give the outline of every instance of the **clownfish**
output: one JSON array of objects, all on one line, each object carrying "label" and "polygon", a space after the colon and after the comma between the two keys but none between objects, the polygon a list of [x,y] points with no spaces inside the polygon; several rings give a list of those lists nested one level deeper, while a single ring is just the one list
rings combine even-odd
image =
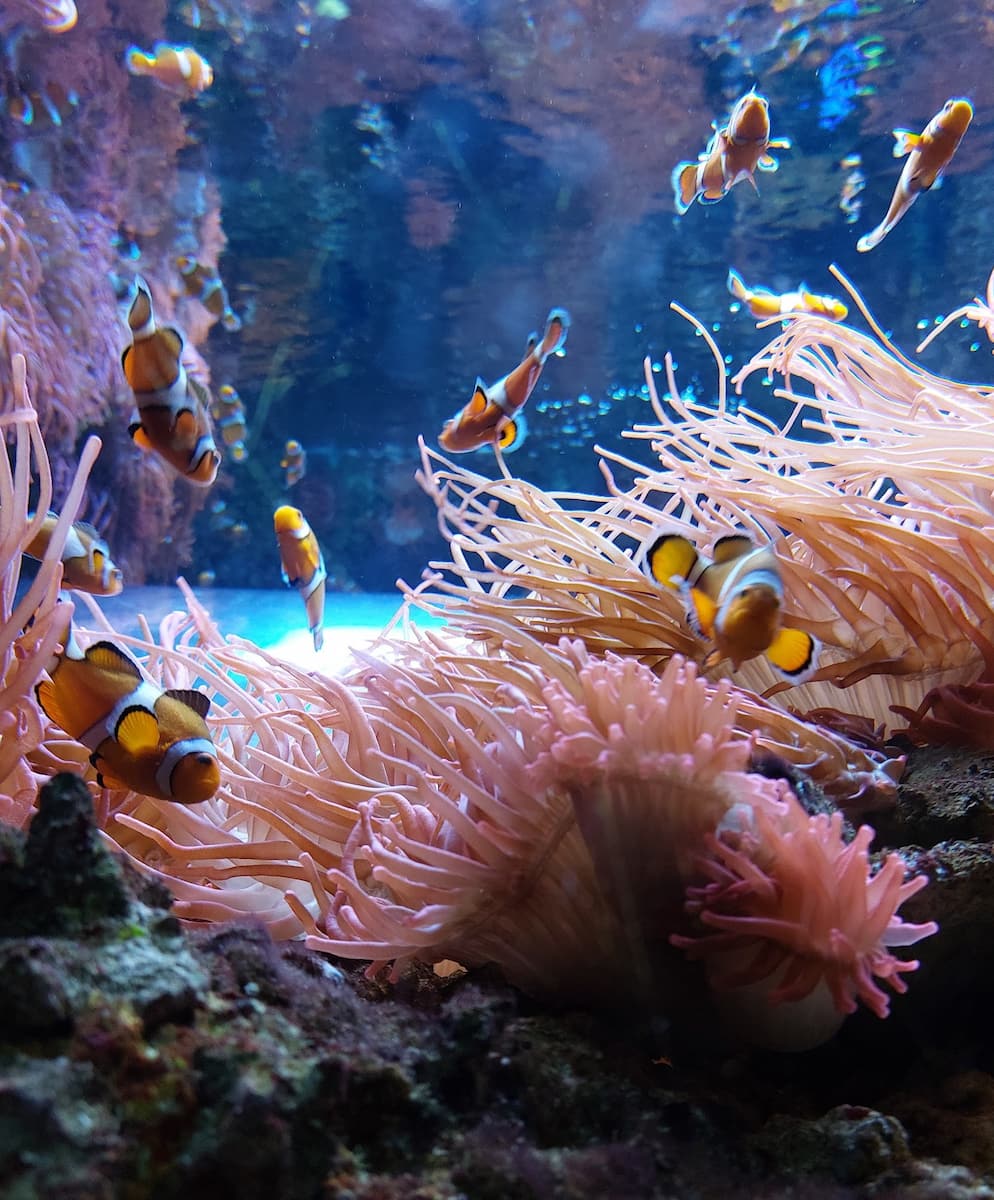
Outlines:
[{"label": "clownfish", "polygon": [[64,651],[49,669],[50,678],[36,685],[37,703],[51,720],[88,749],[100,787],[125,788],[150,797],[190,804],[211,798],[221,783],[216,751],[204,719],[211,703],[205,694],[190,690],[163,690],[145,678],[137,662],[114,642],[100,641],[81,652],[70,626]]},{"label": "clownfish", "polygon": [[315,535],[299,509],[286,505],[278,508],[274,514],[274,525],[281,561],[282,577],[285,584],[298,590],[305,603],[309,631],[312,635],[315,651],[320,651],[323,645],[323,620],[327,574],[322,554]]},{"label": "clownfish", "polygon": [[922,191],[928,190],[940,183],[942,173],[950,161],[972,120],[973,109],[968,99],[949,99],[940,111],[932,117],[920,135],[904,129],[894,129],[893,134],[896,140],[893,152],[894,157],[908,156],[884,219],[876,228],[858,240],[856,248],[861,252],[867,252],[879,244],[901,219]]},{"label": "clownfish", "polygon": [[150,293],[143,279],[136,277],[136,292],[128,313],[128,323],[132,333],[132,343],[122,354],[122,368],[136,400],[136,409],[129,424],[129,432],[137,445],[146,452],[154,452],[192,483],[207,487],[215,480],[221,459],[212,434],[209,415],[210,397],[201,385],[188,376],[182,361],[184,342],[179,330],[156,326]]},{"label": "clownfish", "polygon": [[[123,574],[111,559],[107,543],[93,526],[83,521],[77,521],[71,525],[61,555],[63,567],[63,587],[109,597],[118,594],[123,590]],[[41,560],[47,550],[60,514],[49,511],[43,521],[40,531],[23,551],[30,557]]]},{"label": "clownfish", "polygon": [[751,314],[758,320],[784,315],[803,313],[822,316],[837,322],[844,320],[848,314],[848,309],[842,302],[834,297],[814,294],[802,283],[798,291],[778,294],[761,287],[749,288],[739,274],[730,268],[727,279],[728,290],[737,300],[746,306]]},{"label": "clownfish", "polygon": [[241,329],[242,321],[231,307],[226,289],[216,270],[202,265],[195,259],[190,256],[181,256],[175,260],[187,294],[197,299],[211,314],[219,319],[223,327],[231,332]]},{"label": "clownfish", "polygon": [[723,198],[734,185],[746,178],[758,192],[754,176],[757,170],[772,172],[778,169],[778,161],[769,153],[770,149],[790,149],[790,139],[770,139],[769,103],[766,98],[751,90],[737,101],[725,126],[720,128],[713,123],[714,132],[705,150],[696,161],[682,161],[674,169],[672,178],[677,212],[682,216],[697,198],[703,203],[714,203]]},{"label": "clownfish", "polygon": [[691,541],[679,534],[662,534],[647,549],[645,559],[651,577],[659,583],[679,591],[687,603],[687,622],[696,635],[714,642],[715,649],[706,657],[705,666],[711,666],[727,657],[737,670],[743,662],[764,653],[777,672],[792,682],[801,682],[814,670],[818,651],[817,641],[805,631],[780,625],[783,588],[776,557],[770,544],[757,547],[746,534],[733,534],[717,539],[711,562],[703,559]]},{"label": "clownfish", "polygon": [[247,435],[247,423],[245,410],[238,393],[233,386],[225,384],[220,387],[211,408],[211,412],[220,435],[233,460],[241,463],[248,457],[244,439]]},{"label": "clownfish", "polygon": [[287,488],[293,487],[302,480],[306,472],[306,452],[300,442],[294,439],[290,439],[285,443],[284,454],[280,461],[280,467],[286,471],[285,484]]},{"label": "clownfish", "polygon": [[549,313],[541,342],[535,332],[529,336],[522,362],[512,371],[488,387],[478,376],[471,399],[455,416],[446,422],[439,436],[439,442],[444,449],[453,453],[466,452],[490,445],[508,453],[518,448],[523,440],[526,428],[521,412],[536,384],[548,357],[563,351],[570,323],[569,313],[564,308],[553,308]]},{"label": "clownfish", "polygon": [[125,53],[125,66],[132,75],[147,76],[169,90],[196,95],[208,89],[213,82],[213,70],[209,62],[191,47],[156,42],[150,54],[135,45],[129,46]]}]

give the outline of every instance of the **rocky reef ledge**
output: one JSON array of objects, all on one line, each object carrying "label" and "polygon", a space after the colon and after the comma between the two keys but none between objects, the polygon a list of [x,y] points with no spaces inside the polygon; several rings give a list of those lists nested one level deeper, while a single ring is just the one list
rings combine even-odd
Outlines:
[{"label": "rocky reef ledge", "polygon": [[[829,1045],[800,1056],[744,1052],[709,1035],[706,1023],[688,1032],[655,1018],[542,1009],[484,970],[441,977],[425,967],[388,990],[296,943],[276,945],[259,926],[226,923],[185,931],[170,913],[171,896],[108,853],[94,825],[89,794],[77,777],[61,774],[43,788],[30,832],[0,829],[0,1194],[12,1200],[131,1200],[237,1196],[241,1200],[524,1200],[892,1197],[913,1200],[994,1198],[994,1054],[990,1032],[994,883],[989,841],[994,813],[994,757],[946,754],[942,762],[913,758],[888,835],[912,840],[927,818],[927,847],[907,856],[933,876],[913,915],[939,919],[944,931],[923,945],[920,980],[886,1023],[858,1013]],[[940,789],[954,840],[939,842],[943,829],[930,789]]]}]

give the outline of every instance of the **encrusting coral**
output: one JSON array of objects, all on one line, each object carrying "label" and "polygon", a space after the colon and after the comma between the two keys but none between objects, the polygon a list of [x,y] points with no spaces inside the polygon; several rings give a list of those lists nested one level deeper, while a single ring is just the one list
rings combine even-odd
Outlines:
[{"label": "encrusting coral", "polygon": [[[820,782],[854,809],[891,798],[900,764],[725,681],[707,681],[689,656],[697,652],[676,596],[652,584],[638,568],[637,550],[652,517],[699,538],[740,522],[755,533],[766,528],[750,509],[701,488],[694,464],[755,488],[804,492],[802,471],[777,470],[773,454],[756,453],[757,420],[682,402],[672,389],[678,422],[654,399],[684,466],[659,509],[644,498],[663,479],[648,472],[631,493],[555,499],[507,475],[493,483],[424,452],[426,479],[453,547],[448,581],[434,573],[407,602],[448,616],[445,631],[420,630],[409,622],[362,654],[346,678],[325,678],[280,661],[246,641],[223,638],[187,588],[187,610],[137,638],[116,636],[88,597],[94,628],[77,630],[83,643],[107,635],[139,652],[149,676],[164,687],[206,689],[223,784],[214,799],[189,807],[92,786],[99,826],[141,869],[162,878],[177,896],[177,913],[193,922],[255,915],[280,937],[307,933],[310,946],[400,970],[408,961],[495,963],[517,984],[545,996],[651,1001],[685,970],[679,948],[704,957],[717,989],[729,987],[758,1041],[781,1029],[780,1045],[807,1046],[827,1036],[860,999],[880,1016],[888,1010],[878,980],[903,991],[902,974],[915,967],[891,952],[935,931],[932,924],[906,925],[896,912],[921,887],[894,854],[871,874],[868,826],[847,844],[840,817],[806,813],[785,781],[749,771],[760,748]],[[57,640],[57,564],[47,559],[34,586],[49,605],[28,629],[36,644],[18,641],[39,595],[14,610],[5,591],[4,682],[36,735],[0,743],[16,795],[6,811],[22,824],[34,781],[64,766],[89,775],[85,751],[45,722],[29,693]],[[18,441],[2,508],[13,515],[7,562],[16,562],[30,526],[26,505],[29,444],[40,466],[44,451],[21,388],[15,406]],[[879,662],[867,627],[834,641],[821,690],[858,660],[858,674],[897,669],[893,646]],[[879,497],[839,486],[839,503],[876,513],[880,541],[914,532],[922,517],[893,518]],[[839,593],[838,624],[858,608],[848,569],[821,568]],[[794,588],[812,562],[796,546],[784,572],[794,621],[805,622]],[[872,611],[867,619],[897,628],[894,607]],[[76,499],[95,449],[77,476]]]}]

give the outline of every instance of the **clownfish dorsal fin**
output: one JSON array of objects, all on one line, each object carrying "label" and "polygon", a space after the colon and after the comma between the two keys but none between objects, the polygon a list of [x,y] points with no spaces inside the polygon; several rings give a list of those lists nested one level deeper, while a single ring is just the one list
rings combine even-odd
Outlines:
[{"label": "clownfish dorsal fin", "polygon": [[128,754],[135,755],[146,753],[156,748],[159,742],[159,726],[155,715],[144,707],[127,708],[118,721],[114,732],[118,742]]},{"label": "clownfish dorsal fin", "polygon": [[661,534],[647,549],[645,559],[651,577],[657,582],[671,588],[675,586],[673,580],[688,580],[699,562],[698,551],[692,542],[681,534]]},{"label": "clownfish dorsal fin", "polygon": [[145,430],[141,423],[129,425],[129,432],[136,446],[145,453],[153,453],[154,447]]},{"label": "clownfish dorsal fin", "polygon": [[117,672],[125,671],[141,681],[143,677],[138,665],[126,652],[116,645],[108,641],[100,641],[88,647],[85,653],[85,658],[92,666]]},{"label": "clownfish dorsal fin", "polygon": [[524,358],[526,358],[533,353],[539,343],[539,336],[537,331],[531,331],[528,336],[526,341],[526,345],[524,353]]},{"label": "clownfish dorsal fin", "polygon": [[164,694],[169,697],[183,704],[194,711],[202,718],[206,718],[210,708],[210,700],[204,693],[191,689],[167,689]]},{"label": "clownfish dorsal fin", "polygon": [[484,412],[489,402],[484,382],[478,376],[471,398],[466,407],[466,414],[470,416],[478,415]]},{"label": "clownfish dorsal fin", "polygon": [[818,647],[816,640],[809,634],[796,628],[782,627],[777,633],[766,652],[767,657],[779,674],[793,682],[800,682],[815,669]]},{"label": "clownfish dorsal fin", "polygon": [[715,542],[712,553],[714,564],[721,564],[730,562],[752,551],[755,547],[752,538],[745,534],[732,534],[721,537]]}]

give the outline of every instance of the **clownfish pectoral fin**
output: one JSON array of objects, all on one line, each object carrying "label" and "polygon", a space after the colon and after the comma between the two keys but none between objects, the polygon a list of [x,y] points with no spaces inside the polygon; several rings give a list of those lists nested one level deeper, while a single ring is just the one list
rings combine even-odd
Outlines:
[{"label": "clownfish pectoral fin", "polygon": [[816,666],[818,643],[810,634],[795,628],[780,628],[766,652],[767,657],[779,674],[793,682],[801,682],[811,674]]},{"label": "clownfish pectoral fin", "polygon": [[759,170],[768,173],[776,172],[779,168],[779,161],[773,155],[765,154],[759,158],[757,165]]},{"label": "clownfish pectoral fin", "polygon": [[730,534],[720,538],[715,542],[712,553],[713,561],[716,564],[729,562],[751,552],[755,547],[752,538],[746,534]]},{"label": "clownfish pectoral fin", "polygon": [[505,454],[513,452],[521,446],[527,433],[527,424],[523,412],[507,419],[501,426],[497,437],[496,446]]},{"label": "clownfish pectoral fin", "polygon": [[150,453],[154,451],[154,447],[143,426],[140,422],[129,424],[128,428],[130,436],[137,447],[145,453]]},{"label": "clownfish pectoral fin", "polygon": [[130,755],[137,755],[147,753],[157,747],[159,742],[159,726],[155,715],[145,708],[136,707],[125,710],[118,722],[114,734],[122,748]]},{"label": "clownfish pectoral fin", "polygon": [[733,269],[729,269],[727,277],[727,286],[728,290],[735,298],[741,302],[747,302],[750,297],[750,291],[739,274]]},{"label": "clownfish pectoral fin", "polygon": [[892,132],[895,139],[895,143],[892,153],[895,158],[903,157],[920,146],[922,139],[921,135],[905,129],[894,129]]},{"label": "clownfish pectoral fin", "polygon": [[142,680],[143,676],[137,663],[123,649],[108,641],[100,641],[88,647],[85,653],[85,658],[93,667],[116,672],[124,671],[132,675],[137,679]]},{"label": "clownfish pectoral fin", "polygon": [[650,575],[656,582],[670,588],[678,587],[680,581],[685,581],[690,578],[699,561],[698,551],[692,542],[681,534],[662,534],[652,542],[645,552],[645,562]]},{"label": "clownfish pectoral fin", "polygon": [[44,680],[36,686],[35,693],[37,701],[43,712],[52,722],[68,732],[67,719],[59,703],[58,696],[58,690],[55,684],[49,680]]},{"label": "clownfish pectoral fin", "polygon": [[688,626],[697,637],[704,639],[713,639],[714,625],[718,610],[718,605],[705,593],[697,588],[688,586],[685,581],[679,590],[687,597],[688,603],[685,615]]},{"label": "clownfish pectoral fin", "polygon": [[685,214],[689,209],[697,195],[698,162],[682,161],[672,171],[671,182],[674,192],[674,201],[677,213],[681,215]]},{"label": "clownfish pectoral fin", "polygon": [[204,693],[191,689],[167,689],[164,694],[169,697],[176,700],[190,708],[202,718],[206,718],[210,708],[210,700]]},{"label": "clownfish pectoral fin", "polygon": [[470,416],[477,416],[483,413],[489,403],[485,385],[482,379],[478,377],[474,389],[472,396],[464,410],[465,415]]},{"label": "clownfish pectoral fin", "polygon": [[782,138],[770,139],[767,144],[769,149],[792,150],[792,143],[790,138]]}]

